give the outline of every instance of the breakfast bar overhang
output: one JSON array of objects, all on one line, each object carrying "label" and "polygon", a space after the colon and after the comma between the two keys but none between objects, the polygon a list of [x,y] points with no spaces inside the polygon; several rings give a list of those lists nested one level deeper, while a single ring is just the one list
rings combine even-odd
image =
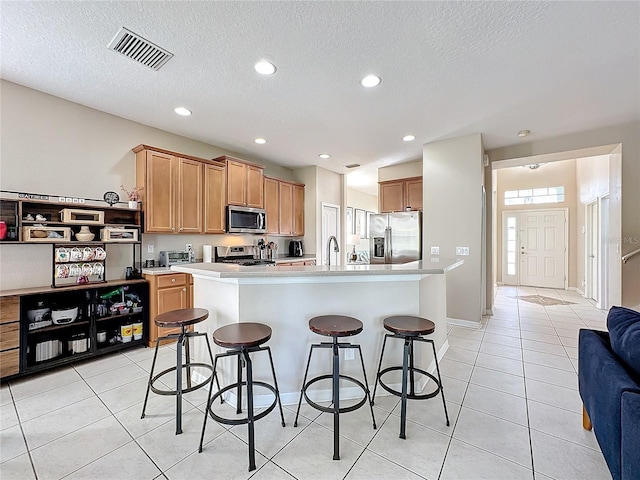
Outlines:
[{"label": "breakfast bar overhang", "polygon": [[[286,404],[297,404],[310,344],[318,341],[318,336],[309,331],[308,320],[315,316],[332,314],[352,316],[364,322],[364,330],[354,338],[362,347],[369,385],[373,387],[384,334],[383,319],[388,316],[402,314],[426,317],[435,323],[436,329],[432,337],[440,358],[447,349],[446,318],[446,273],[462,264],[462,259],[438,259],[439,261],[422,260],[403,264],[369,265],[294,266],[278,267],[272,266],[246,267],[235,265],[211,263],[176,265],[171,270],[192,274],[194,282],[194,307],[208,309],[210,318],[197,326],[210,337],[215,329],[232,323],[243,322],[259,322],[271,326],[272,334],[269,344],[272,350],[282,402]],[[321,355],[310,365],[309,375],[317,375],[330,371],[330,355],[325,360]],[[361,368],[357,354],[353,360],[341,358],[341,371],[348,375],[357,375]],[[269,380],[272,374],[266,357],[263,362],[254,362],[254,378]],[[237,368],[229,363],[218,368],[222,385],[232,383]],[[331,398],[331,385],[320,382],[314,393],[314,400],[325,401]],[[426,349],[416,353],[422,366],[432,370],[433,354]],[[197,361],[205,361],[209,358],[204,344],[194,346],[192,352]],[[401,345],[388,345],[385,359],[401,359]],[[346,398],[359,396],[357,389],[341,384],[341,394]],[[262,402],[257,391],[256,406],[270,403],[265,396]],[[234,402],[233,396],[227,400]]]}]

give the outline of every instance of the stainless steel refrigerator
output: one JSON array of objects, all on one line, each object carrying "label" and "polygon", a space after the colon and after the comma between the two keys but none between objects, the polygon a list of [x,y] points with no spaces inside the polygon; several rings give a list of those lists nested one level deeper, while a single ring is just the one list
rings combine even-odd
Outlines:
[{"label": "stainless steel refrigerator", "polygon": [[405,212],[371,215],[369,226],[370,250],[370,264],[376,264],[390,263],[399,264],[421,259],[421,252],[422,212],[416,211]]}]

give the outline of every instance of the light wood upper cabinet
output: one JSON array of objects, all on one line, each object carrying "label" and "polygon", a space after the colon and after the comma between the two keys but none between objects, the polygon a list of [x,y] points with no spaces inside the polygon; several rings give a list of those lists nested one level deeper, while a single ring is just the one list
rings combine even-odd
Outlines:
[{"label": "light wood upper cabinet", "polygon": [[246,199],[246,206],[256,208],[264,208],[264,196],[263,173],[263,168],[251,165],[247,165],[247,176]]},{"label": "light wood upper cabinet", "polygon": [[227,160],[226,164],[227,168],[227,204],[231,205],[246,206],[247,171],[247,165],[243,163],[231,160]]},{"label": "light wood upper cabinet", "polygon": [[144,145],[140,145],[132,150],[136,153],[136,186],[143,187],[142,196],[142,206],[144,213],[144,231],[150,233],[187,233],[191,234],[203,232],[205,196],[203,192],[204,180],[204,165],[212,163],[209,161]]},{"label": "light wood upper cabinet", "polygon": [[258,208],[264,208],[264,192],[263,167],[246,162],[242,160],[227,156],[222,156],[214,159],[214,161],[226,162],[227,171],[227,205],[234,205]]},{"label": "light wood upper cabinet", "polygon": [[384,213],[404,210],[404,182],[400,181],[395,181],[391,182],[379,183],[379,201],[380,213]]},{"label": "light wood upper cabinet", "polygon": [[304,235],[304,185],[294,184],[293,187],[293,236],[300,236]]},{"label": "light wood upper cabinet", "polygon": [[413,210],[422,210],[423,206],[422,197],[422,177],[407,178],[389,181],[379,183],[379,205],[380,213],[386,213],[404,211],[409,207]]},{"label": "light wood upper cabinet", "polygon": [[288,236],[300,236],[304,235],[304,185],[265,176],[264,179],[265,201],[265,208],[267,212],[267,233]]},{"label": "light wood upper cabinet", "polygon": [[176,158],[176,166],[178,170],[177,179],[177,197],[175,206],[177,214],[177,221],[176,226],[179,233],[202,233],[203,229],[203,163],[183,158]]},{"label": "light wood upper cabinet", "polygon": [[226,191],[226,184],[225,167],[221,165],[205,164],[204,167],[204,233],[213,234],[225,233],[226,229],[225,209]]},{"label": "light wood upper cabinet", "polygon": [[293,234],[293,186],[291,183],[283,182],[279,182],[279,189],[280,199],[279,212],[280,216],[279,221],[279,229],[281,234],[285,235],[289,235]]},{"label": "light wood upper cabinet", "polygon": [[267,217],[266,222],[267,229],[267,234],[279,234],[279,220],[280,216],[279,209],[279,181],[276,179],[268,177],[264,177],[264,184],[265,208]]},{"label": "light wood upper cabinet", "polygon": [[423,186],[422,177],[407,179],[405,182],[405,209],[410,207],[412,211],[413,210],[423,210]]}]

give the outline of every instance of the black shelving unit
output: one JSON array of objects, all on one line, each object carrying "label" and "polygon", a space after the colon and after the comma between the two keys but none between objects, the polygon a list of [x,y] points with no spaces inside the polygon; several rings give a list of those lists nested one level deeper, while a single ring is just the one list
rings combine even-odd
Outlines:
[{"label": "black shelving unit", "polygon": [[[148,338],[148,282],[141,280],[110,282],[105,285],[84,285],[69,289],[52,290],[21,296],[20,303],[21,332],[20,375],[26,375],[120,350],[146,345]],[[50,319],[56,309],[77,309],[78,317],[69,323],[52,324],[29,330],[28,311],[42,305],[52,309]],[[122,326],[142,324],[141,338],[122,339]],[[104,332],[104,341],[98,342],[99,332]]]}]

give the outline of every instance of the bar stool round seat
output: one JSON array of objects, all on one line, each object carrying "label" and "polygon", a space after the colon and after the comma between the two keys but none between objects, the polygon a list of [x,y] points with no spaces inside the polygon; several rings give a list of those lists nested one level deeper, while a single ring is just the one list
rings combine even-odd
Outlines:
[{"label": "bar stool round seat", "polygon": [[[180,332],[158,337],[147,387],[141,418],[144,418],[150,390],[159,395],[176,395],[176,434],[182,434],[182,395],[196,390],[205,386],[214,379],[213,358],[209,341],[206,334],[187,330],[189,326],[202,322],[208,318],[209,313],[206,309],[197,308],[171,310],[155,317],[154,322],[158,327],[167,328],[180,328]],[[176,340],[176,365],[164,370],[154,376],[155,365],[159,346],[163,340]],[[203,336],[206,340],[208,352],[211,359],[211,364],[190,361],[190,343],[188,339]],[[159,387],[157,383],[161,378],[173,372],[176,374],[176,389],[170,389]],[[200,382],[192,384],[191,371],[195,366],[209,372],[208,376]],[[182,373],[186,369],[186,388],[182,384]],[[185,357],[184,362],[182,356],[182,349],[184,345]]]},{"label": "bar stool round seat", "polygon": [[[361,350],[360,345],[344,342],[338,342],[338,338],[342,338],[356,335],[363,331],[363,323],[359,320],[350,316],[336,315],[324,315],[311,318],[309,322],[309,329],[313,332],[323,336],[332,337],[332,342],[323,342],[311,345],[303,382],[297,411],[294,423],[296,428],[303,396],[310,406],[320,411],[333,414],[334,426],[334,449],[333,460],[340,460],[339,449],[339,415],[357,410],[368,401],[370,407],[374,429],[376,429],[375,418]],[[341,348],[357,349],[360,354],[364,382],[348,375],[340,374],[339,367],[339,352]],[[307,380],[312,353],[315,348],[331,348],[333,353],[333,368],[331,374],[320,375]],[[318,382],[328,379],[332,380],[332,405],[328,407],[323,406],[309,398],[307,391],[310,386]],[[339,380],[347,381],[358,386],[363,392],[363,398],[350,406],[340,407]]]},{"label": "bar stool round seat", "polygon": [[[270,346],[261,346],[271,338],[272,330],[269,326],[261,323],[245,322],[228,324],[213,331],[213,340],[215,344],[228,350],[223,353],[217,354],[213,363],[213,373],[215,377],[218,359],[229,356],[237,356],[237,381],[222,388],[218,384],[218,391],[213,394],[213,378],[210,379],[209,398],[205,412],[199,448],[199,452],[202,452],[206,424],[208,416],[220,423],[228,425],[248,424],[249,471],[256,470],[255,457],[255,443],[254,422],[264,417],[273,411],[277,404],[279,407],[282,427],[285,423],[274,366]],[[236,414],[242,413],[242,387],[246,387],[247,395],[247,416],[242,418],[231,418],[223,417],[212,410],[212,406],[216,399],[220,398],[222,404],[222,395],[231,390],[236,389]],[[265,350],[268,352],[273,378],[273,384],[253,379],[253,364],[249,354]],[[253,392],[255,386],[262,387],[272,392],[274,396],[272,403],[258,414],[254,413]],[[242,379],[243,362],[246,367],[246,380]]]},{"label": "bar stool round seat", "polygon": [[[407,399],[416,400],[422,400],[433,398],[441,392],[447,426],[450,425],[444,394],[435,345],[434,341],[423,337],[435,332],[435,322],[422,317],[407,315],[398,315],[385,318],[383,322],[384,329],[393,333],[385,335],[377,373],[373,396],[375,403],[375,394],[378,383],[386,391],[401,398],[401,421],[399,438],[406,439],[406,419]],[[414,344],[417,341],[431,344],[435,361],[437,376],[415,366],[414,359]],[[398,338],[404,341],[403,359],[402,366],[393,366],[381,369],[387,338]],[[425,393],[416,393],[415,384],[415,373],[426,376],[435,383],[435,389]],[[382,376],[393,371],[402,371],[402,391],[397,390],[384,383]]]}]

